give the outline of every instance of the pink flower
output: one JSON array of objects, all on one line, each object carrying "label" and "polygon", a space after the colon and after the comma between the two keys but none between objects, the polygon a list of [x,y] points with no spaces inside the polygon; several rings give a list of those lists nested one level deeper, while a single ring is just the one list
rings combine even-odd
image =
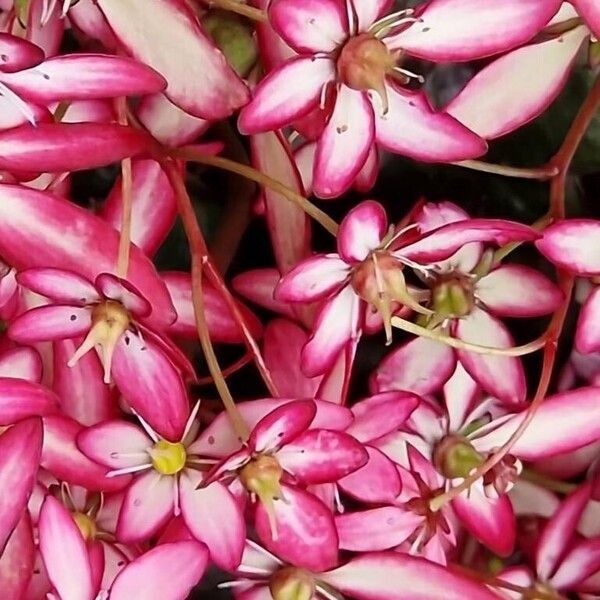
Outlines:
[{"label": "pink flower", "polygon": [[419,296],[408,289],[402,271],[404,266],[412,267],[418,272],[427,273],[434,268],[431,263],[448,258],[468,242],[487,241],[503,244],[511,240],[529,240],[538,238],[538,234],[526,226],[507,221],[479,219],[471,219],[443,224],[421,235],[415,234],[414,225],[398,232],[389,227],[383,206],[374,201],[365,201],[350,211],[342,221],[337,239],[338,253],[314,256],[304,261],[283,277],[276,290],[276,298],[283,301],[304,302],[327,299],[320,309],[312,335],[303,352],[303,367],[306,374],[312,376],[325,372],[349,340],[358,338],[366,324],[366,307],[371,304],[379,313],[384,323],[389,344],[391,340],[391,316],[400,305],[430,315],[432,310],[419,306]]},{"label": "pink flower", "polygon": [[198,455],[195,449],[194,438],[198,430],[194,422],[199,403],[190,415],[181,440],[174,442],[162,438],[139,416],[143,429],[122,421],[108,421],[92,427],[79,434],[78,445],[90,458],[112,469],[106,477],[129,473],[139,473],[126,490],[118,520],[116,534],[119,540],[129,543],[147,540],[154,535],[175,516],[181,515],[194,537],[207,545],[213,561],[224,569],[234,569],[241,559],[245,534],[245,526],[242,512],[235,498],[223,484],[215,481],[197,490],[204,477],[201,471],[216,462]]}]

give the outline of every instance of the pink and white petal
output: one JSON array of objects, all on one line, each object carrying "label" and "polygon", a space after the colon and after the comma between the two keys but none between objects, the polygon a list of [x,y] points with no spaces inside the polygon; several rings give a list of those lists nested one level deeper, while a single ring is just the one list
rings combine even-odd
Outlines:
[{"label": "pink and white petal", "polygon": [[518,317],[532,317],[544,315],[553,312],[561,303],[563,296],[558,286],[537,270],[524,265],[512,264],[505,264],[492,271],[477,282],[475,288],[475,294],[495,316]]},{"label": "pink and white petal", "polygon": [[193,541],[182,541],[178,542],[162,544],[146,552],[127,565],[116,578],[110,592],[110,600],[143,600],[154,597],[164,600],[180,600],[186,598],[194,586],[201,578],[208,563],[208,552],[203,544]]},{"label": "pink and white petal", "polygon": [[127,544],[143,541],[149,538],[153,535],[172,518],[174,511],[174,503],[177,481],[175,477],[163,475],[152,469],[136,478],[132,484],[127,488],[119,516],[116,532],[117,539]]},{"label": "pink and white petal", "polygon": [[[535,416],[520,438],[514,444],[511,453],[520,458],[527,460],[536,460],[574,450],[596,441],[600,440],[600,424],[596,418],[596,412],[600,413],[600,390],[596,387],[585,387],[561,393],[546,398],[536,412]],[[524,418],[524,411],[509,418],[499,427],[487,433],[475,441],[476,449],[485,452],[504,444],[517,428]],[[547,436],[549,431],[553,432],[551,436]]]},{"label": "pink and white petal", "polygon": [[348,190],[364,166],[373,145],[375,130],[373,107],[366,93],[340,84],[331,116],[317,143],[312,186],[314,194],[321,198],[335,198]]},{"label": "pink and white petal", "polygon": [[346,432],[361,442],[365,443],[383,436],[400,428],[419,404],[420,398],[413,393],[401,391],[390,391],[377,394],[355,404],[351,409],[355,417],[354,422],[347,428]]},{"label": "pink and white petal", "polygon": [[510,500],[507,495],[501,495],[497,498],[489,498],[476,489],[471,489],[469,497],[462,495],[452,500],[452,507],[460,520],[467,530],[481,542],[499,556],[507,556],[513,551],[516,537],[516,520]]},{"label": "pink and white petal", "polygon": [[352,186],[355,191],[365,194],[371,191],[377,180],[380,169],[380,164],[379,153],[376,145],[372,144],[364,164],[362,168],[357,175]]},{"label": "pink and white petal", "polygon": [[87,333],[91,326],[91,311],[87,308],[75,306],[47,305],[34,308],[22,314],[12,321],[8,330],[8,336],[13,340],[19,343],[26,344],[34,342],[57,340],[76,337]]},{"label": "pink and white petal", "polygon": [[303,485],[311,485],[334,482],[347,475],[356,471],[367,463],[368,457],[366,449],[353,437],[347,433],[332,431],[325,429],[310,429],[286,445],[276,453],[277,460],[284,470],[290,473]]},{"label": "pink and white petal", "polygon": [[39,418],[33,418],[19,422],[0,436],[0,453],[2,460],[0,467],[0,487],[2,499],[0,506],[0,555],[1,555],[13,531],[19,522],[34,487],[39,466],[42,446],[42,427]]},{"label": "pink and white petal", "polygon": [[351,375],[357,348],[358,340],[350,340],[342,350],[328,372],[324,374],[317,391],[316,396],[327,402],[343,405],[346,401],[349,389]]},{"label": "pink and white petal", "polygon": [[578,320],[575,341],[575,346],[578,351],[585,354],[589,354],[600,350],[600,284],[592,292],[588,297],[581,310]]},{"label": "pink and white petal", "polygon": [[575,533],[578,522],[586,505],[590,498],[591,492],[591,485],[587,482],[566,498],[557,511],[547,523],[538,540],[535,561],[537,574],[543,580],[549,580],[565,554]]},{"label": "pink and white petal", "polygon": [[572,589],[580,583],[600,570],[600,537],[595,537],[578,541],[562,560],[556,571],[552,576],[550,580],[552,585],[555,589]]},{"label": "pink and white petal", "polygon": [[17,525],[14,529],[0,557],[0,587],[2,591],[4,600],[21,600],[27,597],[25,594],[30,582],[34,568],[36,552],[31,521],[28,511],[24,511]]},{"label": "pink and white petal", "polygon": [[503,2],[501,6],[494,0],[433,0],[426,5],[424,10],[419,14],[419,21],[397,34],[386,38],[386,44],[393,49],[400,49],[414,56],[433,61],[466,61],[481,58],[509,50],[526,42],[535,36],[550,20],[559,9],[562,0],[514,0]]},{"label": "pink and white petal", "polygon": [[192,142],[208,130],[211,122],[189,114],[174,104],[163,94],[156,94],[144,97],[138,105],[136,114],[139,120],[154,137],[166,146],[175,147]]},{"label": "pink and white petal", "polygon": [[40,384],[10,376],[12,377],[0,377],[0,426],[9,426],[29,417],[50,415],[56,413],[59,408],[59,400],[54,392]]},{"label": "pink and white petal", "polygon": [[332,52],[345,40],[348,34],[347,14],[343,3],[333,0],[275,0],[270,3],[268,10],[269,21],[274,30],[295,50],[300,53]]},{"label": "pink and white petal", "polygon": [[100,296],[93,284],[89,280],[75,272],[52,268],[34,268],[21,271],[16,276],[18,283],[32,291],[60,303],[82,306],[100,301]]},{"label": "pink and white petal", "polygon": [[166,86],[166,82],[162,76],[146,65],[130,58],[110,55],[109,54],[69,54],[50,58],[40,65],[33,68],[9,74],[0,74],[0,81],[6,84],[18,94],[40,104],[47,104],[54,101],[65,101],[141,95],[162,91]]},{"label": "pink and white petal", "polygon": [[336,254],[329,254],[325,255],[316,255],[301,262],[281,279],[274,292],[276,299],[280,301],[297,302],[310,302],[324,298],[329,294],[338,290],[349,277],[350,269],[349,265]]},{"label": "pink and white petal", "polygon": [[[215,464],[206,474],[203,484],[208,485],[213,482],[218,481],[224,478],[229,478],[251,460],[252,456],[252,451],[244,446]],[[191,454],[192,445],[186,450]]]},{"label": "pink and white petal", "polygon": [[[283,275],[291,270],[297,263],[311,254],[310,244],[311,230],[310,220],[302,209],[268,187],[262,189],[266,217],[272,244],[276,265]],[[253,165],[264,174],[280,182],[301,195],[305,194],[300,175],[293,158],[290,146],[281,132],[276,131],[253,135],[250,139],[251,154]]]},{"label": "pink and white petal", "polygon": [[43,503],[38,524],[39,530],[39,548],[50,580],[62,600],[94,600],[96,593],[92,581],[92,574],[86,544],[78,527],[68,510],[54,496],[48,495]]},{"label": "pink and white petal", "polygon": [[[70,24],[76,29],[78,29],[92,38],[99,41],[106,50],[115,51],[118,45],[115,37],[104,17],[102,13],[93,0],[81,0],[70,5],[68,15]],[[58,12],[62,12],[58,6]],[[63,17],[58,20],[64,21]]]},{"label": "pink and white petal", "polygon": [[385,208],[379,203],[372,200],[362,202],[347,213],[340,225],[337,242],[339,254],[346,262],[351,264],[365,260],[371,252],[380,246],[388,228],[388,222]]},{"label": "pink and white petal", "polygon": [[0,64],[0,72],[5,73],[9,73],[29,68],[39,64],[44,60],[44,52],[39,46],[18,36],[4,32],[0,32],[0,54],[3,56]]},{"label": "pink and white petal", "polygon": [[[225,413],[220,413],[204,430],[195,442],[188,447],[188,453],[213,457],[225,457],[239,450],[241,443],[231,424],[230,420]],[[331,402],[314,400],[317,411],[312,424],[312,428],[324,428],[342,431],[346,429],[353,419],[353,415],[349,409]],[[290,399],[275,399],[270,398],[237,403],[237,407],[242,417],[248,426],[252,428],[264,417],[277,408],[290,402]]]},{"label": "pink and white petal", "polygon": [[[528,567],[518,565],[503,569],[497,576],[500,579],[512,584],[526,589],[532,587],[536,583],[533,575]],[[501,597],[513,600],[521,600],[522,594],[519,592],[503,589],[501,593]]]},{"label": "pink and white petal", "polygon": [[[457,355],[462,365],[473,379],[486,391],[507,404],[518,404],[524,401],[526,396],[526,381],[522,363],[519,357],[494,356],[478,353],[466,350],[458,350]],[[468,316],[457,321],[454,328],[454,334],[460,339],[466,342],[494,348],[509,348],[515,344],[509,332],[503,324],[483,310],[476,308]]]},{"label": "pink and white petal", "polygon": [[598,457],[600,450],[600,442],[594,442],[570,452],[560,454],[547,459],[543,459],[534,463],[533,467],[535,470],[554,478],[564,480],[571,479],[587,470]]},{"label": "pink and white petal", "polygon": [[0,93],[0,130],[10,129],[16,127],[29,123],[52,122],[52,115],[47,108],[22,99],[18,100],[5,90]]},{"label": "pink and white petal", "polygon": [[493,219],[471,219],[463,221],[450,223],[428,233],[418,240],[403,247],[395,252],[398,256],[421,262],[430,262],[446,259],[466,244],[472,242],[485,242],[492,243],[502,246],[514,241],[533,241],[540,238],[540,234],[528,226],[513,221]]},{"label": "pink and white petal", "polygon": [[452,101],[445,107],[445,111],[485,139],[493,139],[509,133],[541,114],[552,102],[563,88],[583,41],[589,34],[585,27],[578,27],[555,38],[539,43],[525,46],[503,56],[485,67],[475,75]]},{"label": "pink and white petal", "polygon": [[548,519],[553,515],[560,505],[560,501],[557,495],[550,491],[537,485],[520,478],[509,492],[509,495],[516,517],[536,515]]},{"label": "pink and white petal", "polygon": [[332,367],[340,352],[349,341],[360,337],[359,327],[361,312],[361,301],[349,284],[323,305],[316,320],[312,335],[302,352],[302,368],[306,376],[312,377],[326,372]]},{"label": "pink and white petal", "polygon": [[145,464],[151,464],[151,459],[148,450],[152,448],[154,443],[142,429],[134,424],[123,421],[114,420],[101,423],[85,429],[77,436],[77,444],[79,449],[91,459],[100,464],[115,470]]},{"label": "pink and white petal", "polygon": [[357,600],[417,600],[437,598],[443,598],[447,600],[499,600],[495,592],[465,576],[461,575],[425,559],[394,552],[377,552],[364,554],[354,558],[341,567],[319,575],[319,579],[339,591]]},{"label": "pink and white petal", "polygon": [[393,4],[393,0],[351,0],[352,7],[357,18],[358,26],[358,31],[365,31],[380,18],[384,17],[386,12],[390,9]]},{"label": "pink and white petal", "polygon": [[[174,224],[177,212],[175,196],[166,174],[159,163],[153,160],[138,159],[132,162],[131,217],[131,228],[130,239],[149,256],[153,255],[165,239]],[[122,179],[118,178],[102,206],[101,213],[102,217],[116,229],[120,231],[122,222]]]},{"label": "pink and white petal", "polygon": [[584,18],[586,23],[593,32],[596,37],[600,38],[600,7],[595,0],[572,0],[572,2],[581,16]]},{"label": "pink and white petal", "polygon": [[189,413],[189,405],[185,386],[180,374],[158,346],[146,336],[144,340],[138,335],[126,331],[118,341],[115,348],[111,371],[113,377],[126,402],[161,436],[172,441],[180,441]]},{"label": "pink and white petal", "polygon": [[262,268],[244,272],[234,277],[231,283],[233,289],[240,295],[256,304],[274,312],[295,319],[296,315],[293,307],[287,302],[279,301],[274,298],[274,291],[281,278],[280,272],[275,268]]},{"label": "pink and white petal", "polygon": [[299,400],[290,402],[276,408],[260,420],[253,429],[248,440],[248,446],[255,452],[271,451],[276,448],[280,448],[294,440],[309,428],[316,414],[316,406],[313,400]]},{"label": "pink and white petal", "polygon": [[324,85],[335,77],[335,64],[328,58],[301,57],[289,61],[263,79],[254,91],[253,99],[241,110],[238,122],[238,129],[245,134],[249,134],[278,129],[307,114],[318,105]]},{"label": "pink and white petal", "polygon": [[41,466],[48,471],[58,479],[73,484],[82,486],[92,491],[117,491],[122,489],[132,480],[128,474],[115,477],[107,477],[108,469],[100,465],[89,458],[79,450],[76,444],[77,437],[85,429],[78,422],[61,415],[51,415],[43,418],[44,426],[44,432],[41,462]]},{"label": "pink and white petal", "polygon": [[567,219],[551,225],[543,231],[543,237],[535,242],[539,251],[555,264],[560,267],[582,276],[592,276],[600,274],[600,221],[589,219]]},{"label": "pink and white petal", "polygon": [[128,281],[110,273],[100,273],[95,280],[95,285],[102,295],[106,298],[117,301],[134,314],[139,317],[146,317],[151,311],[151,307],[149,303],[137,289]]},{"label": "pink and white petal", "polygon": [[339,480],[338,485],[346,494],[362,502],[371,503],[392,503],[401,492],[402,484],[395,464],[380,450],[371,446],[365,446],[369,458],[366,464],[354,472]]},{"label": "pink and white petal", "polygon": [[46,57],[52,57],[59,52],[64,33],[66,20],[62,15],[62,8],[59,2],[55,3],[53,9],[50,10],[46,23],[42,26],[42,15],[44,12],[44,0],[33,0],[28,4],[27,23],[25,27],[27,39],[43,49]]},{"label": "pink and white petal", "polygon": [[358,552],[370,552],[390,549],[404,542],[417,528],[423,522],[423,517],[411,511],[394,506],[387,506],[353,513],[347,513],[336,516],[335,520],[340,542],[340,549]]},{"label": "pink and white petal", "polygon": [[6,350],[0,354],[0,378],[9,377],[26,380],[36,383],[41,381],[43,370],[42,361],[40,355],[34,348],[26,346],[21,346]]},{"label": "pink and white petal", "polygon": [[418,337],[402,345],[385,357],[380,363],[370,379],[370,387],[372,391],[383,392],[395,390],[407,390],[416,394],[425,395],[435,392],[440,389],[452,374],[456,365],[456,359],[454,351],[448,345],[421,337]]},{"label": "pink and white petal", "polygon": [[312,494],[292,486],[282,485],[283,499],[275,500],[272,506],[278,528],[274,540],[267,511],[262,503],[257,503],[255,517],[255,525],[258,536],[267,549],[283,560],[296,566],[319,572],[337,565],[338,555],[338,537],[333,516],[327,507]]},{"label": "pink and white petal", "polygon": [[99,0],[98,5],[118,39],[131,55],[159,72],[168,82],[165,94],[175,104],[193,116],[217,120],[228,116],[248,101],[249,92],[245,84],[228,64],[223,55],[201,28],[197,17],[187,4],[178,0],[158,0],[153,3],[153,10],[149,13],[145,0]]},{"label": "pink and white petal", "polygon": [[246,527],[241,509],[234,497],[224,485],[218,482],[212,483],[208,486],[196,489],[201,477],[193,474],[188,468],[179,475],[179,490],[182,515],[187,526],[194,537],[205,544],[209,548],[211,560],[219,567],[228,571],[234,571],[240,564],[242,557],[246,535]]},{"label": "pink and white petal", "polygon": [[429,162],[453,162],[477,157],[486,153],[487,145],[485,141],[449,114],[433,110],[426,96],[421,92],[410,91],[388,81],[386,85],[389,107],[385,115],[379,97],[369,93],[374,104],[376,139],[379,144],[389,151],[407,156],[417,160]]},{"label": "pink and white petal", "polygon": [[458,431],[465,425],[470,424],[466,421],[470,412],[478,398],[479,392],[479,388],[477,384],[470,376],[459,361],[453,374],[443,387],[443,391],[444,401],[448,415],[448,431]]}]

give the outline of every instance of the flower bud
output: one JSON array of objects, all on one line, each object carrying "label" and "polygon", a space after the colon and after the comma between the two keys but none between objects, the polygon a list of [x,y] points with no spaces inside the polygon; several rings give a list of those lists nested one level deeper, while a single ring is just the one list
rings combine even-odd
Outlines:
[{"label": "flower bud", "polygon": [[310,573],[304,569],[293,567],[286,567],[276,572],[271,578],[269,584],[269,589],[273,600],[312,600],[315,590],[315,586],[314,579]]}]

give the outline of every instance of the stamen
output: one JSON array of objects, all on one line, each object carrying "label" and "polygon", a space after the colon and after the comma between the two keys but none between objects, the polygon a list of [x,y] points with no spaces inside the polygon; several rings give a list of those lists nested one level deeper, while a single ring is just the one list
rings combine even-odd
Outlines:
[{"label": "stamen", "polygon": [[317,582],[315,582],[315,588],[318,593],[322,596],[328,600],[340,600],[339,596],[333,594],[323,587],[322,585]]},{"label": "stamen", "polygon": [[322,110],[326,109],[325,108],[326,101],[327,95],[327,90],[330,83],[329,81],[328,81],[323,84],[320,94],[319,107]]},{"label": "stamen", "polygon": [[48,23],[49,19],[55,8],[58,0],[43,0],[42,6],[42,10],[40,20],[40,24],[42,28]]},{"label": "stamen", "polygon": [[392,68],[394,69],[392,70],[411,79],[415,79],[421,84],[425,83],[425,79],[422,75],[418,74],[406,69],[397,66]]},{"label": "stamen", "polygon": [[4,97],[26,118],[28,122],[35,126],[37,124],[35,116],[33,112],[25,101],[23,100],[5,84],[0,82],[0,94]]},{"label": "stamen", "polygon": [[181,513],[180,503],[179,486],[179,477],[173,477],[173,483],[172,481],[173,486],[174,508],[174,514],[177,518]]},{"label": "stamen", "polygon": [[152,468],[152,463],[127,467],[110,471],[106,475],[107,479],[109,476],[110,478],[125,474],[133,473]]},{"label": "stamen", "polygon": [[244,586],[245,585],[254,585],[257,583],[255,580],[247,579],[239,579],[235,580],[218,583],[216,588],[222,589],[226,589]]},{"label": "stamen", "polygon": [[181,440],[185,439],[188,434],[197,415],[200,407],[201,400],[198,400],[195,404],[189,416],[185,426],[183,434]]},{"label": "stamen", "polygon": [[358,22],[352,0],[346,0],[347,18],[348,16],[349,31],[350,35],[356,35],[358,28]]},{"label": "stamen", "polygon": [[70,9],[71,3],[72,0],[64,0],[62,10],[61,18],[65,18],[69,9]]},{"label": "stamen", "polygon": [[399,19],[388,24],[382,22],[379,29],[375,29],[375,24],[371,26],[370,31],[376,38],[381,39],[387,35],[388,35],[390,31],[408,23],[413,23],[422,22],[422,18],[408,17]]},{"label": "stamen", "polygon": [[161,439],[158,435],[148,423],[131,407],[131,412],[136,416],[143,428],[149,436],[155,443]]}]

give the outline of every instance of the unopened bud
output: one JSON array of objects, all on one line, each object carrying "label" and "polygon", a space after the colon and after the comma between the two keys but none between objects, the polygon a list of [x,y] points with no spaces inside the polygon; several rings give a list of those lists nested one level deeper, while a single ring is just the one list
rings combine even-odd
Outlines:
[{"label": "unopened bud", "polygon": [[467,478],[472,471],[483,463],[483,458],[465,438],[450,435],[443,438],[434,451],[434,461],[436,466],[441,473],[448,478],[452,479],[457,478]]},{"label": "unopened bud", "polygon": [[286,567],[274,573],[269,582],[269,589],[273,600],[312,600],[315,590],[315,585],[313,577],[307,570],[295,567]]}]

